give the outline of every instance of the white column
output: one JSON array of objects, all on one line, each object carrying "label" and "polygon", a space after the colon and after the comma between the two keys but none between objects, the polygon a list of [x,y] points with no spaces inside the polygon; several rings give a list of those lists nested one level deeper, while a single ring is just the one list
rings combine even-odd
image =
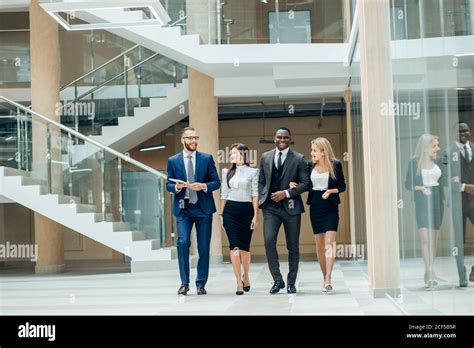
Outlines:
[{"label": "white column", "polygon": [[395,125],[393,116],[381,116],[381,107],[388,104],[393,99],[392,66],[390,51],[390,29],[389,0],[359,0],[358,4],[359,8],[359,30],[361,59],[360,63],[364,160],[366,216],[367,226],[368,272],[371,293],[376,297],[383,297],[387,294],[394,296],[398,296],[400,292],[400,268],[398,224]]}]

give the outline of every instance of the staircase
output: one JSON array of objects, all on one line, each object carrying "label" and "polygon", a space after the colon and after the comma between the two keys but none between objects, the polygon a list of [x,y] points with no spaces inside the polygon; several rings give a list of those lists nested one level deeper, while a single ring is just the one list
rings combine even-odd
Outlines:
[{"label": "staircase", "polygon": [[64,226],[132,258],[131,264],[132,272],[164,268],[163,269],[175,267],[176,249],[172,247],[161,247],[159,239],[148,239],[146,232],[133,230],[127,222],[114,222],[112,214],[108,214],[104,217],[102,213],[98,213],[96,206],[81,203],[80,198],[72,196],[53,194],[47,194],[46,182],[31,177],[29,172],[6,167],[0,167],[0,195],[26,207]]},{"label": "staircase", "polygon": [[[74,115],[72,125],[65,118],[62,122],[71,127],[97,141],[120,152],[126,152],[150,138],[180,121],[188,115],[188,79],[186,79],[186,67],[163,56],[147,49],[137,44],[98,67],[90,71],[61,88],[61,100],[70,101],[64,108],[66,111],[72,107],[86,103],[98,105],[101,110],[96,110],[94,120],[79,121],[79,115]],[[94,148],[78,144],[72,153],[72,164],[76,164],[93,154]],[[100,71],[105,76],[110,74],[110,70],[117,71],[117,65],[123,65],[122,72],[116,74],[104,81],[94,80]]]},{"label": "staircase", "polygon": [[[96,141],[60,123],[4,97],[0,96],[0,104],[2,108],[16,110],[16,116],[10,116],[9,126],[14,125],[21,128],[9,127],[6,135],[11,138],[17,135],[15,153],[19,154],[18,161],[0,166],[0,202],[15,202],[91,239],[130,257],[132,271],[143,271],[176,268],[176,250],[166,233],[165,185],[166,175]],[[74,148],[71,141],[74,138],[83,141],[85,146],[98,155],[85,160],[78,167],[60,159],[65,157],[70,159]],[[132,177],[141,185],[144,181],[153,187],[137,192],[127,178]],[[32,130],[33,141],[26,135],[25,129]],[[23,158],[25,153],[33,154],[33,157]],[[46,156],[37,156],[43,152]],[[44,143],[38,139],[46,139]]]},{"label": "staircase", "polygon": [[[171,88],[167,90],[166,98],[149,98],[149,106],[137,107],[134,108],[134,116],[118,116],[118,125],[106,125],[102,126],[100,135],[89,135],[90,138],[116,150],[123,153],[128,151],[148,139],[172,126],[183,119],[188,116],[188,102],[189,96],[187,79],[183,79],[182,83],[178,84],[176,88]],[[94,154],[94,148],[83,144],[74,145],[74,150],[72,154],[72,164],[77,164]]]},{"label": "staircase", "polygon": [[150,105],[145,107],[134,107],[134,116],[124,116],[118,117],[118,125],[108,125],[102,126],[102,135],[92,135],[91,138],[118,151],[123,152],[127,151],[155,135],[177,123],[187,116],[189,94],[188,89],[188,80],[184,78],[182,83],[178,84],[176,88],[171,88],[167,90],[166,98],[150,98]]}]

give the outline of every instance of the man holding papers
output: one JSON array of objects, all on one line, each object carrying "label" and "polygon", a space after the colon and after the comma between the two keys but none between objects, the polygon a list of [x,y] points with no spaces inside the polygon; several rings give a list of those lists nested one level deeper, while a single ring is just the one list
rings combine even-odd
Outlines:
[{"label": "man holding papers", "polygon": [[199,137],[193,127],[185,127],[182,132],[181,141],[184,150],[168,159],[168,178],[166,187],[168,191],[175,194],[173,213],[176,217],[178,235],[177,246],[181,285],[178,291],[178,295],[188,295],[190,278],[189,251],[191,243],[191,231],[194,223],[196,228],[199,259],[197,267],[197,276],[196,281],[197,295],[206,295],[205,286],[208,278],[209,268],[209,256],[212,227],[212,215],[216,212],[216,208],[212,192],[220,188],[220,181],[214,161],[211,155],[197,151]]}]

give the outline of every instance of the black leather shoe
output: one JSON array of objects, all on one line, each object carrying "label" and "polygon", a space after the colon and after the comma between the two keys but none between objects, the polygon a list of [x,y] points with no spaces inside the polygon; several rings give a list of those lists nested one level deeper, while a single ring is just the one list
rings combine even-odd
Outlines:
[{"label": "black leather shoe", "polygon": [[177,295],[187,295],[187,293],[189,290],[189,284],[181,284],[180,288],[179,288],[177,293],[179,294]]},{"label": "black leather shoe", "polygon": [[207,293],[208,292],[204,289],[206,288],[197,288],[197,295],[206,295]]},{"label": "black leather shoe", "polygon": [[285,287],[285,285],[284,281],[275,281],[275,282],[271,289],[270,290],[270,294],[275,294],[279,292],[279,291]]},{"label": "black leather shoe", "polygon": [[249,292],[251,287],[250,288],[250,284],[249,286],[245,286],[244,283],[245,282],[242,282],[243,286],[243,290],[246,292]]},{"label": "black leather shoe", "polygon": [[244,291],[236,291],[236,295],[244,295]]},{"label": "black leather shoe", "polygon": [[296,289],[295,285],[291,284],[288,284],[287,289],[287,293],[293,294],[296,293]]},{"label": "black leather shoe", "polygon": [[474,265],[471,269],[471,271],[469,277],[469,281],[474,282]]}]

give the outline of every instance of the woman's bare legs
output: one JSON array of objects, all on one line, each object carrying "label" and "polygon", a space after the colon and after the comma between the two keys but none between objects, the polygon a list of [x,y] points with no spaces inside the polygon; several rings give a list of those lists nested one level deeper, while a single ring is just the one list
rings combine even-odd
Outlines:
[{"label": "woman's bare legs", "polygon": [[237,248],[233,249],[235,250],[230,250],[230,257],[234,273],[236,280],[237,287],[237,291],[243,291],[243,287],[241,273],[241,251]]},{"label": "woman's bare legs", "polygon": [[323,279],[325,280],[326,279],[327,269],[325,251],[325,233],[320,233],[314,235],[316,246],[316,251],[321,270],[323,274]]},{"label": "woman's bare legs", "polygon": [[327,269],[325,279],[325,283],[328,284],[332,284],[331,277],[335,259],[336,254],[335,246],[334,244],[336,236],[336,232],[334,231],[329,231],[325,233],[325,247],[326,265]]},{"label": "woman's bare legs", "polygon": [[242,250],[240,251],[243,268],[244,276],[244,286],[249,286],[250,284],[249,273],[251,257],[251,253],[247,251]]}]

